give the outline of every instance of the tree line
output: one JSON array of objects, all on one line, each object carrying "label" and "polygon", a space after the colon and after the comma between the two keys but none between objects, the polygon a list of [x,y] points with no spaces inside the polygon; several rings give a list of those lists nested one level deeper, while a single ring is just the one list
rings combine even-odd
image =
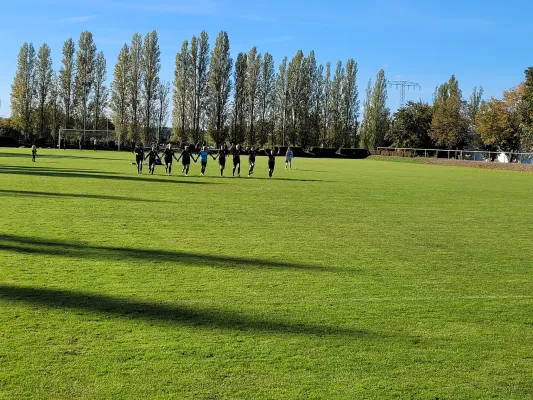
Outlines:
[{"label": "tree line", "polygon": [[54,72],[50,47],[44,43],[36,53],[32,43],[24,43],[19,52],[17,69],[11,92],[12,117],[1,122],[0,128],[21,132],[28,141],[40,138],[54,137],[60,128],[101,130],[110,125],[119,139],[148,143],[161,141],[172,111],[171,130],[172,140],[195,143],[205,141],[218,145],[227,142],[255,145],[277,145],[375,148],[381,146],[459,149],[485,149],[512,151],[531,148],[533,132],[533,68],[527,69],[525,83],[504,93],[503,99],[482,100],[483,89],[474,88],[469,100],[464,100],[455,76],[436,88],[432,104],[420,101],[408,103],[392,115],[387,106],[387,80],[383,70],[379,71],[373,84],[369,79],[366,90],[361,121],[357,79],[358,67],[356,61],[318,64],[313,50],[306,54],[299,50],[290,60],[284,56],[276,70],[273,56],[267,52],[260,54],[255,46],[231,59],[229,36],[223,31],[218,34],[212,50],[206,30],[183,42],[176,55],[173,83],[160,80],[161,56],[156,30],[143,36],[137,33],[121,49],[114,67],[112,83],[107,87],[107,63],[102,51],[98,52],[91,32],[81,32],[77,47],[73,39],[65,40],[59,71]]},{"label": "tree line", "polygon": [[533,66],[525,70],[525,80],[517,86],[504,92],[501,99],[493,98],[483,100],[483,89],[474,88],[469,100],[464,99],[455,76],[451,77],[449,81],[439,86],[435,91],[432,104],[421,102],[410,102],[395,113],[388,127],[383,128],[385,132],[383,144],[395,147],[456,149],[514,152],[533,152]]},{"label": "tree line", "polygon": [[160,140],[172,108],[172,135],[174,140],[196,142],[206,140],[212,143],[237,142],[250,145],[279,144],[283,143],[304,146],[318,146],[354,147],[358,144],[359,106],[357,83],[357,63],[351,58],[344,64],[339,60],[333,72],[331,64],[319,65],[312,50],[307,56],[300,49],[290,61],[285,56],[276,71],[273,56],[267,52],[260,54],[255,46],[246,53],[238,53],[235,63],[231,57],[229,39],[226,32],[219,33],[211,50],[207,31],[184,41],[175,59],[174,82],[163,82],[159,76],[161,64],[157,33],[153,30],[143,38],[140,34],[134,34],[130,43],[123,46],[116,61],[110,86],[106,87],[107,65],[103,52],[98,53],[91,32],[81,32],[76,48],[74,40],[69,38],[63,45],[63,55],[58,73],[54,72],[50,48],[44,43],[36,54],[32,43],[24,43],[19,53],[17,70],[11,93],[12,114],[11,125],[29,140],[53,136],[60,128],[105,130],[109,117],[119,139],[148,143]]}]

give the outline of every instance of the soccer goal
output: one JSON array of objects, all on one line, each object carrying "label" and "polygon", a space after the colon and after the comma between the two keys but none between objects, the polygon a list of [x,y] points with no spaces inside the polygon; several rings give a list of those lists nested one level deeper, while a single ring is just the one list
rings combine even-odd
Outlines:
[{"label": "soccer goal", "polygon": [[85,149],[111,149],[120,150],[121,144],[120,140],[117,137],[115,130],[94,130],[72,129],[60,129],[57,147],[60,149],[72,148]]}]

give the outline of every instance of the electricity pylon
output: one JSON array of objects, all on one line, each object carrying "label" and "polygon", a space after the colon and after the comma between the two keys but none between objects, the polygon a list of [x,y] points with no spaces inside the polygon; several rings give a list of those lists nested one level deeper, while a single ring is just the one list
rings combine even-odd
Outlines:
[{"label": "electricity pylon", "polygon": [[405,95],[406,87],[409,91],[412,87],[414,91],[417,87],[421,91],[421,87],[418,83],[405,81],[389,81],[387,82],[390,87],[395,87],[396,89],[400,88],[400,106],[403,106],[405,103]]}]

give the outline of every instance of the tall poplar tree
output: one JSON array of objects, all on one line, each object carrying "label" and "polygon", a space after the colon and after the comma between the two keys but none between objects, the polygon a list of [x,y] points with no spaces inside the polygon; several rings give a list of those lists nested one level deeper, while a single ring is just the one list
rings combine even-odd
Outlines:
[{"label": "tall poplar tree", "polygon": [[128,92],[129,98],[128,102],[130,115],[129,120],[131,124],[131,139],[136,142],[140,140],[141,126],[141,90],[143,78],[142,60],[143,58],[143,43],[141,35],[137,33],[132,36],[132,41],[130,47],[130,59],[128,86]]},{"label": "tall poplar tree", "polygon": [[335,74],[332,82],[331,93],[331,108],[330,113],[332,125],[332,140],[335,147],[342,147],[344,132],[343,133],[342,113],[343,109],[342,98],[343,80],[344,82],[345,71],[340,60],[338,61]]},{"label": "tall poplar tree", "polygon": [[160,50],[156,31],[154,30],[145,36],[143,48],[142,67],[143,84],[142,91],[142,100],[144,124],[144,139],[146,144],[153,139],[151,128],[154,122],[155,115],[154,108],[156,106],[157,92],[160,81],[159,77],[160,67]]},{"label": "tall poplar tree", "polygon": [[161,82],[158,86],[157,91],[157,105],[156,109],[157,119],[157,135],[156,140],[158,144],[162,139],[163,129],[168,120],[169,115],[170,99],[170,83]]},{"label": "tall poplar tree", "polygon": [[296,54],[291,61],[289,65],[287,74],[288,92],[288,115],[287,134],[286,139],[289,145],[296,145],[298,134],[301,127],[302,117],[303,87],[304,71],[303,64],[304,58],[302,50],[298,50]]},{"label": "tall poplar tree", "polygon": [[62,113],[61,106],[61,98],[60,93],[61,89],[59,77],[55,74],[52,74],[51,80],[50,91],[48,98],[47,109],[47,113],[49,116],[49,130],[54,140],[54,148],[55,146],[56,134],[58,133],[62,123],[64,117]]},{"label": "tall poplar tree", "polygon": [[234,92],[233,101],[232,122],[230,136],[232,143],[241,143],[245,140],[246,124],[246,112],[247,88],[246,84],[247,72],[247,57],[246,53],[239,53],[235,64],[234,77]]},{"label": "tall poplar tree", "polygon": [[26,139],[30,139],[31,135],[32,109],[34,101],[35,89],[35,51],[32,44],[24,43],[19,52],[18,59],[17,70],[11,92],[11,100],[12,114],[15,127],[22,131]]},{"label": "tall poplar tree", "polygon": [[312,104],[311,113],[312,111],[311,120],[311,125],[310,129],[313,134],[310,138],[312,140],[312,144],[316,146],[320,144],[322,125],[322,111],[324,99],[324,76],[323,78],[324,70],[324,65],[319,65],[316,69],[315,78],[314,76],[312,91]]},{"label": "tall poplar tree", "polygon": [[189,81],[191,82],[190,105],[190,119],[192,123],[192,139],[195,143],[201,140],[201,124],[205,111],[206,101],[208,93],[207,88],[207,76],[209,61],[209,39],[206,31],[202,31],[199,38],[194,35],[191,41],[190,58],[190,66],[189,70],[190,76]]},{"label": "tall poplar tree", "polygon": [[331,93],[332,89],[331,74],[331,63],[327,61],[323,81],[323,87],[322,118],[322,144],[327,145],[330,126],[331,116]]},{"label": "tall poplar tree", "polygon": [[218,145],[225,141],[227,135],[226,126],[228,115],[228,102],[231,89],[231,80],[232,60],[230,56],[230,50],[229,39],[227,33],[222,31],[217,37],[215,47],[211,53],[210,67],[208,76],[209,96],[208,116],[209,130],[213,139]]},{"label": "tall poplar tree", "polygon": [[248,141],[249,145],[254,145],[256,141],[255,132],[255,124],[257,117],[256,111],[259,77],[261,66],[261,54],[257,54],[257,50],[255,46],[248,52],[247,58],[246,81],[246,108],[248,128]]},{"label": "tall poplar tree", "polygon": [[175,137],[179,139],[183,144],[187,139],[189,127],[187,112],[188,100],[188,95],[190,92],[190,73],[189,75],[190,62],[189,45],[186,39],[182,44],[180,52],[176,54],[175,62],[173,100],[173,109],[172,124]]},{"label": "tall poplar tree", "polygon": [[131,67],[129,48],[127,44],[124,44],[118,56],[117,62],[114,69],[114,78],[111,87],[111,100],[110,104],[111,112],[111,116],[117,132],[117,139],[123,142],[126,138],[127,127],[129,122],[129,116],[128,112],[129,108],[129,101],[128,90],[130,74],[130,65]]},{"label": "tall poplar tree", "polygon": [[273,127],[271,121],[271,115],[274,104],[275,84],[274,60],[270,53],[266,52],[264,55],[259,78],[258,93],[258,99],[259,127],[259,143],[262,147],[268,140],[268,134],[273,132]]},{"label": "tall poplar tree", "polygon": [[107,77],[107,73],[106,60],[102,51],[100,51],[96,57],[94,71],[95,69],[94,84],[94,93],[90,107],[93,123],[93,129],[96,130],[100,129],[101,125],[100,123],[103,115],[108,104],[108,90],[105,84]]},{"label": "tall poplar tree", "polygon": [[357,64],[353,59],[349,59],[346,64],[345,74],[342,86],[342,111],[343,131],[345,134],[342,145],[344,146],[348,145],[357,147],[357,138],[356,134],[357,130],[357,122],[359,111],[359,104],[357,84]]},{"label": "tall poplar tree", "polygon": [[373,89],[371,89],[370,82],[367,89],[365,102],[364,117],[361,129],[361,142],[364,148],[371,150],[383,145],[390,123],[389,109],[386,107],[387,95],[387,85],[384,70],[380,70],[377,75]]},{"label": "tall poplar tree", "polygon": [[75,72],[75,45],[73,40],[70,38],[64,42],[62,53],[63,54],[62,65],[59,72],[60,88],[60,95],[65,115],[65,119],[64,124],[65,128],[72,128],[72,112],[74,97],[74,90],[75,86],[74,82]]},{"label": "tall poplar tree", "polygon": [[78,43],[78,49],[76,55],[75,95],[76,105],[77,111],[83,128],[88,129],[87,117],[88,107],[88,102],[94,88],[96,47],[93,41],[92,33],[85,31],[81,33]]},{"label": "tall poplar tree", "polygon": [[50,47],[45,43],[39,48],[35,66],[35,75],[36,95],[38,118],[38,132],[41,137],[43,137],[47,134],[46,129],[46,107],[49,94],[50,94],[53,74],[51,52]]},{"label": "tall poplar tree", "polygon": [[[284,57],[280,65],[276,76],[275,91],[275,106],[274,104],[276,118],[275,129],[279,134],[280,143],[284,144],[285,140],[287,119],[288,103],[288,94],[287,57]],[[271,144],[274,145],[275,135],[272,135],[272,139]]]}]

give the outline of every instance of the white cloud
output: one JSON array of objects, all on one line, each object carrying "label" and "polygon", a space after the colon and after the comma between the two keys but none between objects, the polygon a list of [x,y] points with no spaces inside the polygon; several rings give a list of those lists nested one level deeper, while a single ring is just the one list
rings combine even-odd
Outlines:
[{"label": "white cloud", "polygon": [[94,15],[90,16],[79,16],[69,17],[61,19],[56,20],[53,22],[60,23],[79,23],[86,22],[90,20],[94,19],[97,17]]}]

